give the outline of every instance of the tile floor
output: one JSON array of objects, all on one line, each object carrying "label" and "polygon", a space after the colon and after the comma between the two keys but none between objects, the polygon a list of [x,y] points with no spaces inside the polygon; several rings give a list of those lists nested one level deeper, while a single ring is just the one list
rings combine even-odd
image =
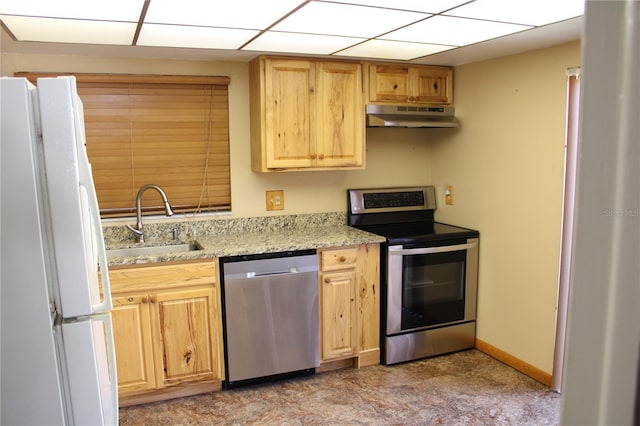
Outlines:
[{"label": "tile floor", "polygon": [[475,349],[393,366],[378,365],[359,369],[347,369],[265,384],[120,409],[120,425],[357,425],[361,424],[382,425],[557,425],[559,421],[560,395],[543,385]]}]

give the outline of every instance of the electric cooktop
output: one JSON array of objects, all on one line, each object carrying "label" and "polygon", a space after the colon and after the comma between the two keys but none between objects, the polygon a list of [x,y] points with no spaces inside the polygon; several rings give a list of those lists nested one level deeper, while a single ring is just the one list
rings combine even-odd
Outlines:
[{"label": "electric cooktop", "polygon": [[434,221],[434,211],[436,210],[435,189],[432,185],[424,187],[353,189],[348,190],[348,225],[362,230],[386,237],[389,244],[406,244],[414,242],[425,242],[478,237],[480,232],[473,230]]}]

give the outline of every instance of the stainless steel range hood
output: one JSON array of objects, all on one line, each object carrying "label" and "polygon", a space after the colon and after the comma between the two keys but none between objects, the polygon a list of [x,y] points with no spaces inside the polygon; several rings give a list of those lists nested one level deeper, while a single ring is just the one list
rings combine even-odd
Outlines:
[{"label": "stainless steel range hood", "polygon": [[451,107],[401,106],[373,105],[366,105],[366,115],[367,127],[400,127],[423,128],[454,128],[459,126],[459,121],[454,117],[455,109]]}]

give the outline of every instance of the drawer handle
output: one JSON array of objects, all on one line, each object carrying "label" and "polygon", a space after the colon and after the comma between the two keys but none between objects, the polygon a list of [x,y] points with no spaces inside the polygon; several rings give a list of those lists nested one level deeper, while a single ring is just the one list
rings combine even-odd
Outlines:
[{"label": "drawer handle", "polygon": [[343,262],[342,263],[346,262],[346,258],[345,256],[341,256],[338,258],[339,262]]}]

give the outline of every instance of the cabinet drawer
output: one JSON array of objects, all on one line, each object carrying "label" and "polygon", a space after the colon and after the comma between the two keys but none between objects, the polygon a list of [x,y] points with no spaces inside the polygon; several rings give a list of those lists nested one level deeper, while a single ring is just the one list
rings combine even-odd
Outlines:
[{"label": "cabinet drawer", "polygon": [[182,287],[194,285],[208,285],[217,283],[215,264],[213,260],[188,263],[161,263],[131,266],[120,268],[113,268],[109,270],[112,289],[112,294],[127,292],[154,291],[155,290],[176,287]]},{"label": "cabinet drawer", "polygon": [[326,250],[321,251],[321,266],[320,264],[321,271],[330,271],[356,267],[355,266],[357,261],[357,248],[355,247]]}]

